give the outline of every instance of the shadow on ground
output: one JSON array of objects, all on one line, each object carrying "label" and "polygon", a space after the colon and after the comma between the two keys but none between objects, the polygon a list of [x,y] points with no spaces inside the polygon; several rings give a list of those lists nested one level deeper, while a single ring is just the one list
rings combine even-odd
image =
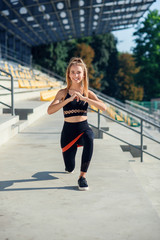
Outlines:
[{"label": "shadow on ground", "polygon": [[41,172],[35,173],[35,174],[31,176],[36,179],[26,179],[14,180],[0,181],[0,191],[21,191],[36,190],[40,190],[59,189],[74,190],[78,190],[77,186],[71,186],[53,187],[48,187],[30,188],[14,188],[6,189],[11,186],[12,186],[16,183],[22,183],[26,182],[26,183],[30,182],[45,181],[52,180],[56,180],[60,178],[50,175],[53,174],[67,174],[64,172],[54,172],[44,171],[46,172]]}]

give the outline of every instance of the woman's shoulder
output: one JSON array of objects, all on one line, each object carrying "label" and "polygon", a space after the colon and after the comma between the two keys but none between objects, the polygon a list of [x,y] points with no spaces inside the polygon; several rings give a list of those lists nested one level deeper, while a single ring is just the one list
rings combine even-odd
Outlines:
[{"label": "woman's shoulder", "polygon": [[60,99],[64,99],[66,96],[67,92],[67,88],[63,88],[65,89],[60,89],[57,94],[57,98]]},{"label": "woman's shoulder", "polygon": [[67,91],[67,88],[62,88],[64,89],[60,89],[58,92],[59,95],[66,95]]}]

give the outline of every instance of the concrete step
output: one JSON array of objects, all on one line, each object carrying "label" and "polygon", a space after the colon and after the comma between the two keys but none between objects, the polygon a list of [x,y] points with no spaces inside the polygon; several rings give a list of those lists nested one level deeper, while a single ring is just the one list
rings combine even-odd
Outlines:
[{"label": "concrete step", "polygon": [[19,117],[18,116],[14,116],[3,114],[4,115],[0,115],[0,145],[1,145],[8,141],[11,137],[15,136],[18,132],[18,130],[15,126],[18,122],[19,121]]},{"label": "concrete step", "polygon": [[35,121],[43,116],[47,112],[47,108],[49,104],[48,102],[32,101],[23,101],[15,104],[16,116],[14,116],[14,117],[10,115],[10,110],[9,108],[5,108],[3,109],[3,113],[6,113],[0,115],[0,126],[1,132],[0,145],[1,145],[7,141],[16,134],[24,129]]},{"label": "concrete step", "polygon": [[[15,105],[15,115],[19,115],[19,119],[22,120],[27,120],[29,115],[32,113],[38,111],[36,110],[44,106],[48,106],[50,104],[48,103],[41,102],[37,100],[29,100],[31,101],[26,101],[16,102]],[[3,108],[3,113],[9,113],[12,111],[8,108]]]}]

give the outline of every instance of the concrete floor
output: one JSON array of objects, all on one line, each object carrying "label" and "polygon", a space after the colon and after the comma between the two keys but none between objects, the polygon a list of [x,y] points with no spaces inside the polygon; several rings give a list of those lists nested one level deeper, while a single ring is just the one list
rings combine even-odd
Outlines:
[{"label": "concrete floor", "polygon": [[[0,240],[40,240],[44,239],[51,240],[78,240],[82,239],[87,240],[156,240],[160,240],[160,219],[158,210],[149,195],[151,195],[151,186],[157,190],[159,185],[158,170],[158,163],[156,163],[156,177],[152,183],[148,192],[145,188],[146,172],[144,177],[142,172],[145,171],[138,161],[131,162],[132,159],[129,153],[123,153],[117,141],[107,137],[104,139],[95,139],[94,154],[87,176],[87,180],[91,190],[84,192],[79,191],[77,187],[77,182],[79,174],[80,160],[82,149],[78,150],[76,161],[76,168],[74,174],[65,174],[60,146],[59,145],[61,129],[63,125],[63,121],[62,112],[50,116],[46,115],[11,139],[5,144],[0,147],[0,236]],[[153,178],[154,174],[149,167],[149,160],[144,166],[150,173],[148,179]]]}]

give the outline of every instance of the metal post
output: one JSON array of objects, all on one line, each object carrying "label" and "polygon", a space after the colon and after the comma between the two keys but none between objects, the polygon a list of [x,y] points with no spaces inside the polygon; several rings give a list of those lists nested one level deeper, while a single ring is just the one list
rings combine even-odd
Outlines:
[{"label": "metal post", "polygon": [[10,74],[11,78],[11,114],[14,115],[15,115],[14,108],[14,85],[13,76],[11,75]]},{"label": "metal post", "polygon": [[100,138],[100,110],[98,108],[98,138]]},{"label": "metal post", "polygon": [[141,162],[143,162],[143,121],[141,118],[141,135],[140,133],[141,139],[141,148],[140,146],[141,152]]}]

